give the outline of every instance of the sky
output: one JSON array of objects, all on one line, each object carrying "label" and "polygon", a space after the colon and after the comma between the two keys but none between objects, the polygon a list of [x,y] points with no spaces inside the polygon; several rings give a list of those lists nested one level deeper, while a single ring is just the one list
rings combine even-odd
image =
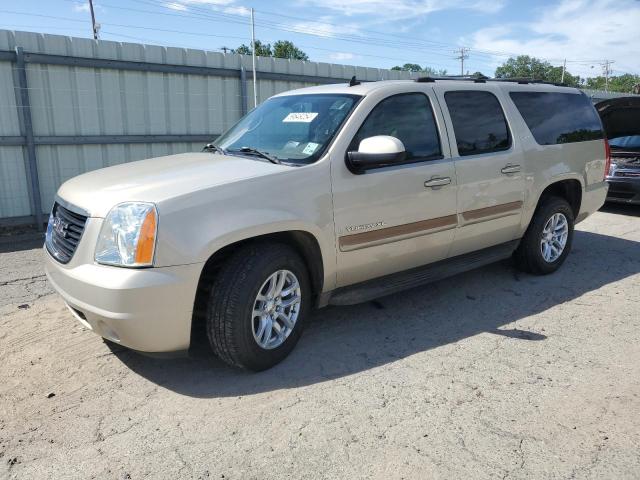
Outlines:
[{"label": "sky", "polygon": [[[602,74],[602,63],[609,59],[613,76],[625,73],[640,74],[640,0],[562,0],[556,1],[486,0],[137,0],[94,0],[95,13],[100,26],[100,39],[214,50],[250,43],[250,8],[254,8],[256,38],[269,44],[277,40],[290,40],[306,52],[311,60],[315,61],[384,68],[410,63],[446,70],[450,74],[460,74],[459,48],[468,48],[464,71],[472,73],[478,71],[492,77],[496,67],[511,56],[528,54],[561,66],[566,58],[567,70],[574,75],[593,76]],[[0,28],[85,37],[92,36],[88,0],[0,0]]]}]

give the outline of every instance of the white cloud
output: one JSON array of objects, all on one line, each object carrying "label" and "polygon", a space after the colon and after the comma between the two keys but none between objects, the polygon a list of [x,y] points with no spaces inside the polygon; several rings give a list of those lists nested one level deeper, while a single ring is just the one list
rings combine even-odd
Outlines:
[{"label": "white cloud", "polygon": [[495,13],[503,8],[505,0],[384,0],[324,0],[320,1],[302,0],[303,3],[331,9],[348,16],[364,15],[383,16],[389,20],[407,19],[425,15],[438,11],[452,9],[463,9],[476,11],[484,13]]},{"label": "white cloud", "polygon": [[223,9],[224,12],[230,14],[245,16],[250,16],[250,9],[246,7],[242,6],[231,6]]},{"label": "white cloud", "polygon": [[299,22],[292,25],[290,28],[297,32],[309,34],[322,37],[333,37],[346,32],[353,33],[354,29],[347,25],[337,25],[324,23],[308,22]]},{"label": "white cloud", "polygon": [[88,12],[90,11],[90,7],[88,2],[79,5],[77,4],[73,6],[73,10],[77,12]]},{"label": "white cloud", "polygon": [[186,4],[203,5],[224,6],[233,4],[236,0],[180,0],[180,3]]},{"label": "white cloud", "polygon": [[336,52],[329,55],[332,60],[340,61],[351,60],[355,58],[355,55],[351,53],[347,52]]},{"label": "white cloud", "polygon": [[[598,62],[605,59],[614,60],[614,74],[627,73],[640,73],[640,2],[632,0],[564,0],[553,7],[547,8],[530,22],[496,26],[482,29],[474,33],[466,43],[474,49],[495,52],[505,52],[515,54],[525,54],[549,60],[558,66],[566,57],[568,72],[585,76],[592,76],[601,74]],[[493,57],[493,66],[503,62],[505,57]]]},{"label": "white cloud", "polygon": [[175,2],[167,2],[169,3],[164,3],[163,6],[170,9],[178,11],[185,11],[189,9],[184,4]]},{"label": "white cloud", "polygon": [[229,14],[243,16],[250,16],[250,9],[244,6],[232,5],[237,0],[174,0],[176,1],[164,3],[163,7],[178,11],[188,11],[190,6],[199,6],[200,8],[209,6],[213,10],[223,12]]}]

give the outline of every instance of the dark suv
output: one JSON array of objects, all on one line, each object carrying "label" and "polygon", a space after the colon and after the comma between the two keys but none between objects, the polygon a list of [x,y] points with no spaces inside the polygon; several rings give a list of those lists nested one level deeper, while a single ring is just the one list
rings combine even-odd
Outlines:
[{"label": "dark suv", "polygon": [[607,178],[609,185],[607,201],[625,203],[640,204],[640,97],[621,97],[603,101],[597,104],[596,107],[602,119],[611,150],[611,163]]}]

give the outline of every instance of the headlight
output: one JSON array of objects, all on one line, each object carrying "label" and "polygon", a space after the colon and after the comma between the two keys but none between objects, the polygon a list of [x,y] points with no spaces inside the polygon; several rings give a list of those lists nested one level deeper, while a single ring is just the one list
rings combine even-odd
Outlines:
[{"label": "headlight", "polygon": [[155,206],[150,203],[129,202],[117,205],[110,211],[103,223],[98,239],[95,252],[95,259],[97,263],[130,267],[150,266],[153,264],[157,227],[157,212]]}]

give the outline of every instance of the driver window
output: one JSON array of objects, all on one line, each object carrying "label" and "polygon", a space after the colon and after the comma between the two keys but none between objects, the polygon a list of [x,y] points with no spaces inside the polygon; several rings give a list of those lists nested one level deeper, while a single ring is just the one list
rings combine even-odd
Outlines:
[{"label": "driver window", "polygon": [[382,135],[388,135],[398,138],[404,144],[406,152],[406,161],[421,161],[442,158],[441,146],[432,108],[428,97],[421,93],[397,94],[382,100],[370,113],[353,139],[349,148],[350,151],[357,151],[360,141],[371,136]]}]

